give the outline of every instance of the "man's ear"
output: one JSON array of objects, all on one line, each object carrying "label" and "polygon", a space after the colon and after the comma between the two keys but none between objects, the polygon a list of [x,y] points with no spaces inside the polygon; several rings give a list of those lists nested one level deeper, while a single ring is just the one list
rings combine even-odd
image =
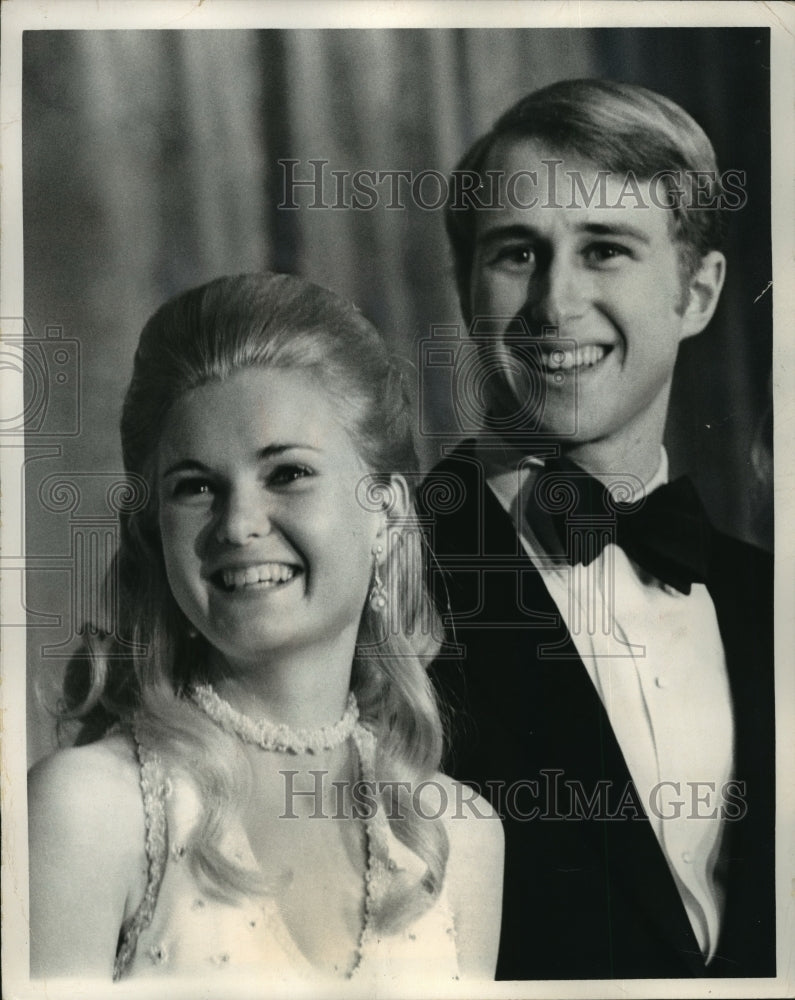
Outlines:
[{"label": "man's ear", "polygon": [[702,259],[698,268],[690,278],[683,312],[682,339],[698,334],[704,329],[714,314],[724,282],[726,270],[726,261],[724,255],[718,251],[710,251]]}]

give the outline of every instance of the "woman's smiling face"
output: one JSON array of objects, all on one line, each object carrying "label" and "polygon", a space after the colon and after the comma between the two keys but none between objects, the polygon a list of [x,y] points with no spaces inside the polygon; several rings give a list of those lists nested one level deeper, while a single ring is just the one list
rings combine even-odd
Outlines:
[{"label": "woman's smiling face", "polygon": [[165,422],[158,449],[157,479],[160,533],[169,584],[177,602],[191,623],[229,663],[254,664],[279,652],[337,640],[354,642],[372,574],[372,551],[386,516],[364,509],[357,499],[357,487],[368,472],[336,414],[334,403],[315,378],[299,370],[249,368],[193,389],[175,403]]}]

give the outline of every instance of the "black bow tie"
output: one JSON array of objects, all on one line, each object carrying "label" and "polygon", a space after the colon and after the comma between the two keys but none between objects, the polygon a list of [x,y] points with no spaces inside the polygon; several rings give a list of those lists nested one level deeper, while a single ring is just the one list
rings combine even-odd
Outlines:
[{"label": "black bow tie", "polygon": [[528,502],[526,513],[531,524],[537,509],[546,510],[569,562],[587,565],[597,557],[608,542],[613,542],[622,548],[633,561],[660,581],[688,595],[693,582],[707,582],[711,528],[704,509],[690,480],[685,476],[656,489],[641,499],[626,503],[618,502],[607,487],[569,460],[562,458],[547,462],[536,482],[534,492]]}]

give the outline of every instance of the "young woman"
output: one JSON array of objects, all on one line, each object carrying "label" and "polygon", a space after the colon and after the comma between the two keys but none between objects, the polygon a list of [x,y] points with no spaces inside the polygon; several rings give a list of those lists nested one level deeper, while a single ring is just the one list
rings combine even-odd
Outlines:
[{"label": "young woman", "polygon": [[438,773],[442,727],[424,666],[438,649],[436,621],[425,590],[421,546],[409,482],[416,470],[407,393],[376,331],[353,307],[329,292],[287,275],[247,275],[213,281],[165,304],[143,329],[121,422],[125,468],[148,488],[146,502],[124,518],[116,565],[121,607],[116,634],[91,643],[88,676],[69,673],[68,700],[83,719],[83,738],[34,767],[30,783],[31,962],[33,976],[266,975],[269,984],[318,977],[381,981],[492,976],[496,958],[502,876],[502,826],[475,794]]}]

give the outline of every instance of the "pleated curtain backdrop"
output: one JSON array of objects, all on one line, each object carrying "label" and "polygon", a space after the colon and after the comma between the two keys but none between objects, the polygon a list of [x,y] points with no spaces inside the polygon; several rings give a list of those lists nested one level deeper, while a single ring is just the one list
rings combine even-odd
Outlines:
[{"label": "pleated curtain backdrop", "polygon": [[[380,203],[369,210],[307,207],[312,191],[299,189],[300,209],[285,209],[285,177],[311,178],[311,160],[326,161],[324,201],[337,201],[332,171],[437,171],[446,176],[470,143],[522,94],[566,77],[609,76],[653,87],[683,104],[711,135],[723,166],[747,171],[748,206],[731,218],[729,281],[718,313],[708,332],[687,345],[681,356],[668,436],[673,471],[690,470],[717,524],[738,535],[771,544],[768,426],[771,344],[770,292],[759,297],[770,278],[770,241],[768,36],[764,29],[36,31],[25,35],[23,105],[25,316],[36,338],[53,325],[80,345],[81,434],[60,441],[60,454],[27,462],[27,533],[30,555],[47,556],[68,547],[68,524],[40,504],[39,483],[54,473],[122,470],[116,426],[137,336],[146,318],[168,296],[219,275],[267,267],[298,273],[352,298],[385,333],[397,352],[416,362],[418,344],[435,324],[460,323],[441,209],[424,208],[404,193],[402,210]],[[57,573],[38,570],[29,574],[27,602],[32,611],[63,614],[62,629],[30,629],[31,677],[41,664],[41,645],[68,638],[69,598]],[[450,401],[428,372],[416,371],[426,428],[455,437],[456,425]],[[32,759],[47,749],[51,723],[33,710],[28,734]],[[427,434],[419,443],[426,466],[436,459],[440,442]],[[422,189],[426,205],[432,205],[438,192],[430,175]],[[55,677],[57,656],[46,667]]]}]

